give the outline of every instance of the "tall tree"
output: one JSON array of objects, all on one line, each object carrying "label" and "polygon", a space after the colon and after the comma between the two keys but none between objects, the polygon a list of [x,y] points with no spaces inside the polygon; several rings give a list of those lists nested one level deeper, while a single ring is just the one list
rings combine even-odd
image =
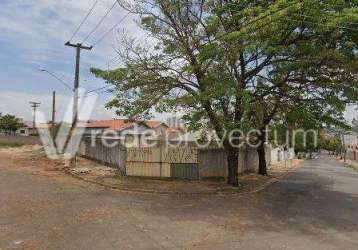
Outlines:
[{"label": "tall tree", "polygon": [[[115,88],[116,97],[106,106],[116,109],[118,114],[132,117],[149,115],[151,111],[175,111],[180,109],[185,113],[185,117],[192,129],[213,128],[222,141],[228,157],[228,184],[238,185],[237,169],[238,165],[238,146],[241,134],[239,130],[246,130],[252,127],[261,129],[265,122],[253,123],[250,115],[257,106],[262,105],[261,110],[268,111],[269,118],[277,113],[275,106],[280,106],[281,95],[288,92],[295,97],[300,95],[296,92],[291,94],[291,89],[286,90],[280,78],[290,65],[280,64],[291,59],[290,48],[296,46],[293,52],[299,52],[299,42],[307,38],[299,28],[297,22],[287,26],[281,12],[288,14],[287,10],[299,11],[300,1],[216,1],[140,0],[133,5],[124,4],[129,10],[141,16],[142,26],[150,38],[144,43],[129,39],[124,41],[124,49],[119,51],[123,61],[123,67],[110,72],[95,69],[91,69],[95,75],[104,79]],[[292,54],[298,59],[306,54]],[[268,104],[273,107],[272,112],[267,108]],[[276,22],[274,18],[282,19]],[[310,71],[313,67],[304,69]]]},{"label": "tall tree", "polygon": [[[337,113],[342,114],[346,103],[357,102],[358,95],[357,76],[358,71],[357,48],[358,21],[357,4],[350,2],[336,1],[326,2],[309,0],[311,1],[278,1],[277,5],[266,1],[269,12],[276,14],[269,20],[263,19],[252,25],[266,28],[248,35],[260,43],[259,48],[261,55],[261,61],[271,58],[265,68],[254,79],[254,90],[251,97],[256,105],[251,105],[248,120],[252,121],[251,127],[255,127],[259,130],[256,136],[259,143],[257,150],[259,155],[259,174],[266,174],[265,146],[265,128],[278,116],[291,112],[291,119],[298,118],[306,120],[305,129],[317,129],[313,126],[309,128],[307,120],[318,111],[322,112],[317,116],[316,122],[321,126],[328,123],[341,123],[337,118]],[[291,111],[310,106],[300,117],[293,116]],[[230,11],[241,8],[242,2],[234,4],[230,2]],[[236,34],[242,38],[241,33]]]}]

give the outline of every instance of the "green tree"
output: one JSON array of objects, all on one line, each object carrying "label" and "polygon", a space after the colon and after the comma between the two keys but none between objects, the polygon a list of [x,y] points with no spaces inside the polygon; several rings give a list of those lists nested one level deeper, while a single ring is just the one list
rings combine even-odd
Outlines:
[{"label": "green tree", "polygon": [[[358,98],[357,75],[358,64],[356,51],[358,30],[357,25],[354,21],[358,19],[356,4],[351,2],[335,1],[328,2],[316,1],[277,1],[278,5],[267,2],[269,11],[277,14],[269,20],[263,19],[254,25],[261,27],[265,26],[265,31],[259,31],[256,40],[260,41],[260,49],[263,58],[272,58],[265,71],[256,78],[256,91],[253,96],[256,105],[252,105],[250,114],[252,126],[258,129],[257,139],[261,142],[258,151],[260,161],[259,168],[259,174],[266,174],[265,149],[262,142],[265,142],[265,127],[277,121],[286,122],[285,118],[289,113],[290,124],[284,124],[286,129],[300,128],[316,130],[327,124],[337,124],[342,125],[342,114],[346,103],[357,102]],[[313,146],[308,142],[313,140],[308,140],[306,149],[314,150]],[[277,43],[282,37],[286,37],[285,44]],[[240,6],[240,2],[229,6]]]},{"label": "green tree", "polygon": [[24,126],[24,125],[19,118],[16,118],[15,116],[8,114],[7,115],[1,116],[0,119],[0,130],[2,130],[9,134],[15,133],[16,130]]},{"label": "green tree", "polygon": [[[302,12],[302,8],[308,8],[298,1],[227,1],[182,1],[176,0],[166,1],[162,0],[150,1],[139,0],[133,5],[125,5],[130,11],[141,15],[142,27],[149,35],[151,39],[144,43],[129,39],[124,39],[123,48],[119,52],[124,64],[121,68],[109,72],[98,69],[92,69],[92,73],[102,78],[114,87],[115,98],[108,103],[108,107],[115,108],[118,114],[135,118],[139,116],[147,118],[153,110],[161,112],[181,110],[191,129],[213,128],[223,143],[228,155],[228,184],[237,185],[238,147],[240,132],[234,132],[235,138],[231,141],[227,131],[257,129],[261,132],[267,123],[271,122],[283,100],[290,104],[295,102],[292,97],[303,100],[307,97],[309,82],[303,81],[313,75],[314,67],[308,65],[314,52],[314,42],[303,46],[299,45],[308,39],[319,41],[322,37],[308,29],[303,29],[300,20],[295,19],[291,21],[285,17]],[[289,76],[290,87],[286,86],[287,82],[284,77],[291,71],[297,73]],[[260,164],[260,173],[266,174],[266,166]],[[264,151],[259,147],[261,157]],[[303,1],[308,4],[313,1]],[[306,78],[300,79],[301,74]]]},{"label": "green tree", "polygon": [[336,136],[332,136],[328,137],[322,138],[322,149],[326,150],[331,154],[332,154],[336,153],[340,151],[342,147],[342,141]]}]

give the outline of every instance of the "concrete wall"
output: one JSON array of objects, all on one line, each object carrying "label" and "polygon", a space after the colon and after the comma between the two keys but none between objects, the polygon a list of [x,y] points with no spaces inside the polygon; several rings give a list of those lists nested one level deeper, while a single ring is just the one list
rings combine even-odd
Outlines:
[{"label": "concrete wall", "polygon": [[[222,177],[227,177],[227,153],[222,149],[198,149],[195,147],[189,147],[169,148],[162,146],[150,148],[126,148],[119,143],[117,147],[111,148],[104,147],[100,139],[94,145],[90,145],[90,139],[85,139],[81,142],[79,155],[102,162],[110,166],[118,168],[128,175],[143,176],[172,177],[171,171],[172,167],[176,167],[175,171],[186,167],[192,169],[193,165],[197,166],[199,178]],[[259,162],[256,148],[246,146],[240,148],[238,163],[238,174],[253,173],[257,173],[259,166]],[[266,145],[266,161],[267,165],[275,164],[285,159],[293,159],[294,155],[293,148],[286,152],[280,149],[272,149],[270,145]]]},{"label": "concrete wall", "polygon": [[40,138],[38,137],[30,136],[12,135],[0,135],[0,143],[2,143],[7,144],[7,143],[11,144],[16,143],[16,144],[33,145],[40,145],[42,144]]},{"label": "concrete wall", "polygon": [[198,179],[197,148],[195,147],[167,147],[161,144],[160,146],[143,148],[135,147],[137,148],[127,148],[126,173],[129,176],[138,176],[161,177],[171,177],[189,179]]},{"label": "concrete wall", "polygon": [[[199,172],[200,178],[221,177],[227,177],[227,155],[224,149],[199,149],[198,152]],[[258,171],[259,163],[258,156],[256,148],[242,147],[239,152],[239,161],[238,170],[239,174],[250,173],[255,173]],[[266,147],[266,159],[268,166],[271,162],[271,148],[268,144]]]},{"label": "concrete wall", "polygon": [[199,174],[201,178],[218,177],[227,177],[227,157],[225,151],[222,149],[199,149],[198,152]]},{"label": "concrete wall", "polygon": [[276,148],[271,149],[271,165],[273,165],[281,162],[285,160],[294,159],[295,157],[295,153],[293,148],[289,148],[288,151],[284,151],[284,149],[280,147]]}]

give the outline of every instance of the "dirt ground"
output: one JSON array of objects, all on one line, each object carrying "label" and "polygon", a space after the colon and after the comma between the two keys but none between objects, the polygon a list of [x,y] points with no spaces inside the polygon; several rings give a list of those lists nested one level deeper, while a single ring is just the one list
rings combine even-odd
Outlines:
[{"label": "dirt ground", "polygon": [[336,160],[325,157],[304,162],[301,166],[260,192],[242,195],[186,196],[173,194],[163,195],[112,190],[77,179],[63,173],[61,163],[55,164],[44,159],[38,161],[39,153],[33,154],[30,149],[21,152],[14,150],[0,151],[0,249],[167,249],[325,249],[358,249],[358,173],[346,167]]}]

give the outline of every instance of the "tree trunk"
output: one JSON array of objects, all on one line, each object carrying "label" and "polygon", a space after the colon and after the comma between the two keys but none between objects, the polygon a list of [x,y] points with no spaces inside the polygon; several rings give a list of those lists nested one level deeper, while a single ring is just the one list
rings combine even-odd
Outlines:
[{"label": "tree trunk", "polygon": [[258,146],[257,150],[259,161],[259,167],[258,174],[263,175],[267,175],[267,167],[265,153],[265,145],[263,141],[261,141],[259,146]]},{"label": "tree trunk", "polygon": [[227,181],[228,185],[237,186],[238,186],[238,163],[239,163],[238,159],[239,153],[238,149],[234,148],[230,148],[226,150],[227,152],[228,173],[228,177]]}]

